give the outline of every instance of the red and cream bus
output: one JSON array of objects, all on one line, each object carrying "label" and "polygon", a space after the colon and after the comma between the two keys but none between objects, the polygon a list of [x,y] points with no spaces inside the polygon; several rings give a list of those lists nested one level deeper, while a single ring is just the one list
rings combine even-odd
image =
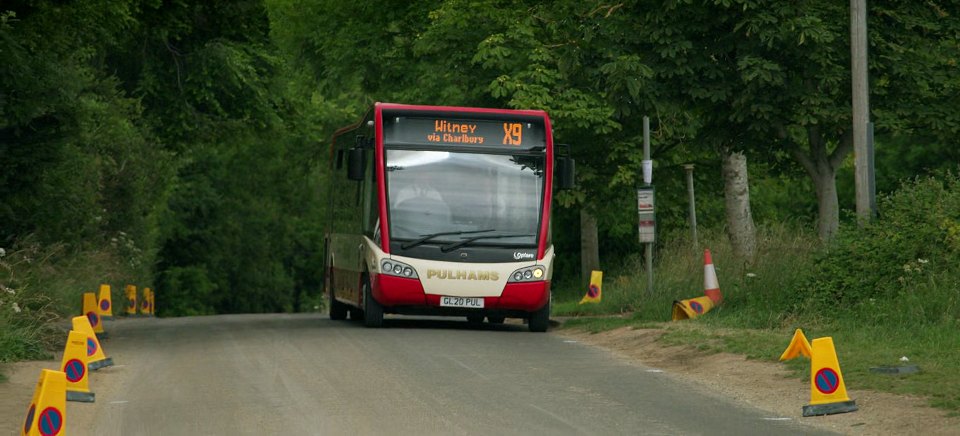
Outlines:
[{"label": "red and cream bus", "polygon": [[550,232],[551,203],[555,166],[557,170],[557,188],[572,186],[573,160],[555,154],[549,117],[544,111],[425,106],[377,103],[359,123],[336,131],[331,142],[329,222],[326,237],[324,285],[331,319],[362,318],[368,327],[381,327],[385,314],[463,316],[472,322],[502,323],[507,317],[526,319],[531,331],[546,331],[549,319],[551,282],[554,254]]}]

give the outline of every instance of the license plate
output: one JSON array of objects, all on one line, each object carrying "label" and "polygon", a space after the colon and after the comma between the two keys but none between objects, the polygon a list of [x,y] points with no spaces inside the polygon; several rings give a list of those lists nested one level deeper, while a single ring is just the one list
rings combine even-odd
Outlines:
[{"label": "license plate", "polygon": [[445,307],[479,308],[484,308],[484,299],[477,297],[464,297],[442,296],[440,300],[440,306]]}]

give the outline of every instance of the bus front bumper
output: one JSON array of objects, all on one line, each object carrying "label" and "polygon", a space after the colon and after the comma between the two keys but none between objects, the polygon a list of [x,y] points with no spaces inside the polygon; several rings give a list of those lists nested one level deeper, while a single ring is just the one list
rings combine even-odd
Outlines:
[{"label": "bus front bumper", "polygon": [[[404,313],[432,313],[455,315],[475,313],[476,309],[463,309],[440,307],[441,295],[426,294],[420,280],[374,273],[371,277],[371,290],[374,298],[382,305],[387,312]],[[548,303],[550,296],[550,281],[545,281],[506,283],[500,297],[484,297],[484,312],[498,311],[507,313],[534,312]]]}]

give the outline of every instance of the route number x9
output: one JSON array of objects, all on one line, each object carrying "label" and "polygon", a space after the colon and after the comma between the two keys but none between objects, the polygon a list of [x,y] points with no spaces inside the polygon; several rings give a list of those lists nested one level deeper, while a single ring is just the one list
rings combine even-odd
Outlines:
[{"label": "route number x9", "polygon": [[522,141],[522,123],[503,123],[503,127],[505,134],[503,141],[503,145],[521,145]]}]

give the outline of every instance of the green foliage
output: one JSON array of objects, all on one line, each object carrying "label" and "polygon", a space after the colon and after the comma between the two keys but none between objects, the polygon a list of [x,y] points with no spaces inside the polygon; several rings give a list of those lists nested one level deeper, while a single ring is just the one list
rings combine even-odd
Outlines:
[{"label": "green foliage", "polygon": [[83,292],[95,292],[100,283],[137,283],[147,278],[148,274],[143,267],[131,268],[128,248],[123,245],[130,240],[121,238],[116,246],[95,250],[82,250],[71,249],[63,244],[44,245],[34,235],[21,238],[14,244],[0,248],[0,362],[28,359],[50,359],[49,352],[63,346],[64,331],[57,321],[80,314],[81,296]]},{"label": "green foliage", "polygon": [[[802,327],[808,338],[831,336],[837,342],[847,383],[863,388],[927,397],[932,405],[955,411],[960,407],[960,384],[953,375],[960,369],[960,297],[960,275],[956,263],[960,241],[960,177],[951,174],[941,177],[924,177],[906,181],[899,190],[880,198],[881,217],[863,228],[846,228],[834,242],[822,246],[814,236],[788,227],[761,228],[757,261],[748,267],[729,258],[729,248],[714,235],[707,234],[724,300],[723,304],[695,320],[659,325],[666,330],[662,340],[669,345],[691,345],[704,352],[728,351],[766,360],[775,360],[786,346],[793,329]],[[630,263],[607,273],[600,305],[576,305],[583,293],[566,288],[558,291],[554,314],[580,317],[568,325],[594,332],[626,326],[649,329],[652,322],[668,321],[671,300],[702,295],[702,267],[686,241],[677,240],[658,253],[659,262],[655,268],[657,292],[647,295],[639,264]],[[896,378],[869,372],[870,367],[899,365],[901,355],[923,368],[920,374]],[[809,377],[809,363],[795,361],[787,365],[797,377]]]},{"label": "green foliage", "polygon": [[158,279],[160,288],[165,301],[159,314],[187,316],[198,315],[210,315],[216,313],[211,301],[218,290],[216,284],[212,283],[205,268],[197,266],[167,268]]},{"label": "green foliage", "polygon": [[585,291],[568,287],[558,289],[554,313],[561,315],[592,315],[634,313],[639,321],[665,321],[670,319],[672,302],[703,295],[703,249],[710,248],[724,299],[724,304],[716,309],[726,317],[735,317],[752,328],[772,328],[789,322],[796,314],[788,310],[794,302],[792,289],[808,275],[812,263],[810,258],[820,245],[815,236],[793,227],[782,225],[769,225],[758,228],[758,254],[755,263],[748,265],[733,258],[729,242],[719,230],[701,233],[700,249],[694,248],[685,236],[672,240],[655,253],[654,280],[654,292],[648,292],[642,258],[630,257],[617,266],[605,270],[603,301],[599,304],[576,304]]},{"label": "green foliage", "polygon": [[[687,193],[682,164],[694,163],[700,228],[721,229],[723,218],[718,151],[724,147],[746,149],[750,157],[754,215],[763,223],[761,261],[750,268],[717,260],[730,300],[720,312],[759,327],[788,323],[813,306],[880,307],[893,301],[912,301],[896,316],[944,320],[957,305],[944,290],[956,285],[946,259],[955,254],[955,178],[949,177],[938,194],[924,194],[927,185],[905,190],[881,202],[884,226],[848,230],[844,240],[818,259],[809,295],[780,293],[799,281],[816,244],[806,233],[792,236],[793,226],[807,226],[816,209],[814,189],[793,160],[816,159],[841,146],[849,121],[849,19],[845,4],[821,0],[803,3],[736,0],[662,3],[638,0],[607,5],[567,0],[548,3],[457,0],[343,4],[331,0],[205,1],[6,1],[0,8],[0,231],[0,244],[63,251],[47,265],[84,279],[48,279],[42,274],[23,274],[15,287],[49,297],[52,312],[68,313],[78,291],[104,281],[155,284],[161,315],[304,310],[319,302],[326,181],[319,171],[328,159],[326,143],[334,129],[356,120],[372,101],[546,109],[551,115],[557,143],[570,143],[578,163],[578,190],[557,194],[554,230],[558,252],[558,295],[578,300],[580,292],[565,287],[562,271],[575,271],[579,207],[589,209],[598,219],[608,279],[609,306],[581,307],[559,302],[565,313],[637,312],[642,319],[662,319],[664,305],[700,291],[700,252],[686,248]],[[878,139],[878,186],[883,193],[921,172],[939,173],[955,153],[953,139],[960,123],[957,113],[960,13],[955,6],[928,2],[883,1],[871,6],[871,85]],[[651,115],[658,202],[658,292],[646,297],[636,255],[634,188],[639,182],[642,115]],[[705,236],[719,260],[728,249],[717,230]],[[75,259],[92,255],[101,273],[83,273]],[[837,166],[842,179],[851,179],[849,162]],[[855,269],[882,268],[879,274],[853,274]],[[841,180],[841,196],[850,198],[851,184]],[[936,298],[944,298],[947,316],[937,312]]]},{"label": "green foliage", "polygon": [[260,2],[216,3],[197,2],[156,5],[144,13],[141,22],[153,24],[139,29],[148,47],[133,61],[118,60],[146,103],[145,116],[152,120],[165,147],[177,153],[177,175],[168,192],[165,212],[159,222],[161,243],[157,268],[157,295],[170,295],[170,305],[157,304],[159,315],[181,315],[219,313],[297,311],[308,297],[319,292],[323,205],[317,195],[319,181],[311,177],[322,160],[319,131],[331,106],[309,100],[313,96],[295,81],[304,79],[303,73],[293,71],[270,40],[271,30],[266,8]]},{"label": "green foliage", "polygon": [[0,22],[0,52],[6,58],[0,69],[0,162],[4,169],[0,177],[0,220],[6,223],[0,231],[0,240],[9,240],[18,235],[34,234],[45,242],[87,243],[104,231],[123,229],[144,237],[149,225],[145,220],[155,205],[156,194],[137,183],[135,174],[159,177],[162,183],[164,158],[147,145],[149,136],[139,123],[140,109],[135,100],[122,96],[117,81],[97,70],[93,62],[115,43],[129,24],[131,9],[127,3],[118,1],[106,7],[100,2],[75,2],[63,7],[44,2],[10,6]]},{"label": "green foliage", "polygon": [[836,243],[817,258],[814,276],[808,286],[809,294],[806,298],[812,309],[835,313],[853,310],[876,313],[879,307],[893,309],[898,305],[901,309],[881,312],[899,318],[907,317],[913,322],[951,322],[960,317],[960,303],[952,294],[957,269],[954,260],[960,252],[960,178],[949,173],[945,178],[924,177],[906,182],[901,189],[880,199],[879,207],[882,212],[880,219],[862,228],[847,228]]},{"label": "green foliage", "polygon": [[9,362],[19,360],[48,358],[47,350],[52,343],[56,330],[49,322],[57,318],[56,314],[51,310],[51,299],[42,293],[33,292],[28,288],[23,288],[18,274],[24,269],[21,265],[32,254],[21,250],[15,250],[0,257],[0,362]]},{"label": "green foliage", "polygon": [[[317,165],[325,114],[335,112],[337,106],[312,100],[302,72],[292,71],[271,43],[267,13],[261,2],[135,2],[117,0],[105,2],[13,2],[0,7],[0,50],[5,60],[0,67],[0,213],[0,240],[6,245],[35,243],[42,247],[59,245],[68,253],[110,252],[97,263],[103,270],[89,282],[116,280],[150,287],[156,274],[159,312],[168,314],[297,310],[320,286],[319,252],[323,214],[317,196],[320,180],[310,176]],[[56,313],[72,312],[76,289],[53,292],[46,288]],[[35,290],[45,279],[31,274],[21,285]]]},{"label": "green foliage", "polygon": [[[776,328],[790,325],[798,320],[813,320],[857,314],[858,320],[878,325],[887,323],[955,325],[960,317],[960,299],[956,298],[957,268],[952,259],[957,258],[960,244],[960,180],[952,174],[942,178],[925,177],[906,182],[900,190],[881,198],[882,217],[863,228],[847,228],[834,243],[822,247],[813,236],[787,226],[762,226],[759,232],[757,261],[751,265],[741,264],[729,257],[729,244],[716,232],[707,232],[700,244],[711,249],[725,299],[720,311],[728,318],[736,318],[739,325],[754,328]],[[604,304],[577,306],[582,291],[567,288],[559,289],[556,313],[570,315],[639,312],[644,320],[666,320],[669,316],[669,303],[702,294],[702,271],[701,254],[691,250],[689,242],[681,238],[667,243],[656,255],[656,293],[647,294],[641,259],[631,258],[605,274]]]}]

